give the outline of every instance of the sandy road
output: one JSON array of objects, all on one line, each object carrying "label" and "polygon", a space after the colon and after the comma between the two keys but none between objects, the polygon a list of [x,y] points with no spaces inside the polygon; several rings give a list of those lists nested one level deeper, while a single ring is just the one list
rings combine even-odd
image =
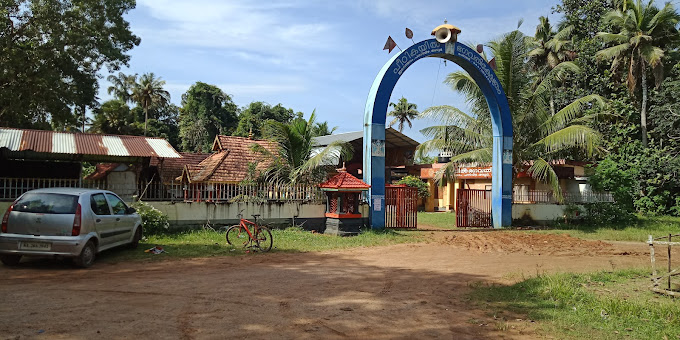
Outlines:
[{"label": "sandy road", "polygon": [[60,262],[42,261],[25,263],[17,268],[0,267],[0,339],[90,339],[94,338],[111,339],[219,339],[226,338],[277,339],[332,339],[339,338],[404,339],[427,338],[459,339],[500,338],[514,339],[535,338],[532,322],[509,316],[508,329],[500,330],[499,320],[478,309],[464,296],[472,283],[508,283],[537,273],[561,271],[587,271],[647,265],[648,257],[644,244],[613,244],[596,241],[584,241],[561,235],[532,235],[508,232],[470,233],[434,232],[432,242],[326,252],[294,254],[252,254],[248,256],[108,264],[99,263],[89,270],[76,270]]}]

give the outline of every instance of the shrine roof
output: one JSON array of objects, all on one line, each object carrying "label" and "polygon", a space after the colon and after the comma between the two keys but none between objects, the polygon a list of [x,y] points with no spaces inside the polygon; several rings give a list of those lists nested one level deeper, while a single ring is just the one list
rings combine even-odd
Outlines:
[{"label": "shrine roof", "polygon": [[319,187],[323,189],[334,189],[338,190],[347,189],[361,190],[361,191],[369,189],[370,185],[361,180],[346,172],[341,171],[326,182],[320,184]]}]

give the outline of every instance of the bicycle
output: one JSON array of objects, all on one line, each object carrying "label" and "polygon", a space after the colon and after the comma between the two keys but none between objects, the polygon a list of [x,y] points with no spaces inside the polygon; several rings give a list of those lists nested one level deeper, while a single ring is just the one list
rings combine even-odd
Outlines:
[{"label": "bicycle", "polygon": [[271,250],[273,244],[273,240],[271,232],[268,228],[257,224],[257,219],[260,215],[259,214],[253,215],[255,222],[244,219],[241,211],[237,216],[239,217],[240,221],[238,225],[233,225],[227,229],[226,240],[229,245],[236,246],[240,245],[245,248],[247,247],[256,248],[264,252]]}]

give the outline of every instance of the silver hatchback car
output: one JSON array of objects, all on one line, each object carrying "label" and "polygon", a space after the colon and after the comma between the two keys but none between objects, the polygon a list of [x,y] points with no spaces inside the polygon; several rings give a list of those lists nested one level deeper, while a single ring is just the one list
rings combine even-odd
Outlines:
[{"label": "silver hatchback car", "polygon": [[0,235],[0,260],[7,266],[17,265],[23,256],[48,256],[71,257],[79,267],[88,267],[93,264],[97,253],[117,246],[128,245],[133,249],[137,246],[143,234],[141,218],[134,209],[129,207],[115,194],[109,191],[75,188],[52,188],[28,191],[15,200],[3,216]]}]

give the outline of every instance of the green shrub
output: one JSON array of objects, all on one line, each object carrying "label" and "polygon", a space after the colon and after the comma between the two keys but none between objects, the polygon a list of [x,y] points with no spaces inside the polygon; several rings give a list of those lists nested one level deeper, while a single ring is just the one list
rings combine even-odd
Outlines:
[{"label": "green shrub", "polygon": [[136,209],[138,214],[141,216],[142,220],[143,229],[145,234],[159,234],[164,232],[168,230],[169,226],[169,221],[168,216],[152,206],[147,203],[140,201],[138,201],[134,203],[133,202],[132,207]]},{"label": "green shrub", "polygon": [[419,178],[418,177],[409,175],[403,178],[396,183],[402,185],[406,185],[410,187],[414,187],[418,189],[418,196],[421,198],[428,198],[430,195],[428,184]]},{"label": "green shrub", "polygon": [[626,208],[621,204],[606,202],[599,202],[597,203],[584,204],[585,211],[585,215],[582,221],[588,224],[595,225],[608,225],[634,222],[637,218],[634,212]]},{"label": "green shrub", "polygon": [[576,204],[571,203],[567,205],[566,204],[564,211],[564,223],[570,224],[582,220],[584,217],[584,210],[580,206]]}]

